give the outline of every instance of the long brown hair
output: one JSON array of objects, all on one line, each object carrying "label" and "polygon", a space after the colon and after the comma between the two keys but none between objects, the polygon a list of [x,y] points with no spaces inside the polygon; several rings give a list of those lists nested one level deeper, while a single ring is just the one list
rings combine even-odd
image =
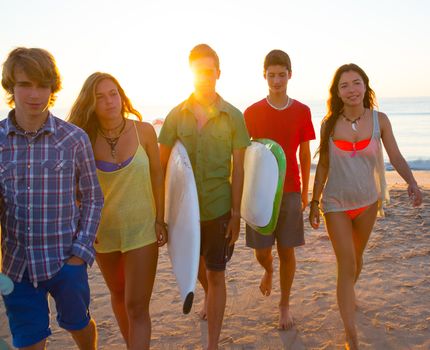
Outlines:
[{"label": "long brown hair", "polygon": [[369,79],[365,72],[356,64],[351,63],[343,65],[336,70],[329,91],[329,97],[327,101],[327,114],[323,119],[321,124],[321,138],[319,148],[317,149],[316,154],[320,153],[320,155],[327,155],[329,138],[333,131],[336,122],[342,113],[344,106],[344,104],[338,94],[338,87],[340,79],[343,73],[353,71],[359,74],[363,80],[366,89],[363,100],[363,106],[366,108],[372,108],[377,105],[375,93],[371,88],[369,84]]},{"label": "long brown hair", "polygon": [[74,103],[68,116],[67,121],[76,125],[83,129],[89,136],[92,143],[94,143],[97,134],[98,120],[95,112],[96,104],[96,88],[99,82],[105,79],[111,80],[116,85],[122,101],[121,115],[126,118],[131,114],[135,115],[141,122],[142,116],[134,107],[116,78],[107,73],[99,72],[95,72],[88,77],[84,83],[82,88],[75,102]]}]

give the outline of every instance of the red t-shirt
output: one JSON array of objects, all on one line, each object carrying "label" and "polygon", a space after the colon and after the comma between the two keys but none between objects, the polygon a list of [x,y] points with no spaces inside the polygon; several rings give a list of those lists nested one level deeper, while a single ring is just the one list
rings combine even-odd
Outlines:
[{"label": "red t-shirt", "polygon": [[247,108],[244,114],[246,123],[249,133],[252,138],[268,138],[278,143],[283,149],[285,153],[287,162],[286,176],[284,186],[284,192],[301,192],[300,176],[297,158],[297,150],[300,143],[315,139],[315,132],[313,126],[309,107],[296,100],[286,109],[282,110],[277,110],[269,105],[265,98]]}]

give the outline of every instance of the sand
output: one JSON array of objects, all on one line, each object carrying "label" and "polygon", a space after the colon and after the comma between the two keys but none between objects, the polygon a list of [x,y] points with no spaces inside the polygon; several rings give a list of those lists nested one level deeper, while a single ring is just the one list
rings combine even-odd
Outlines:
[{"label": "sand", "polygon": [[[424,191],[424,205],[420,208],[411,208],[403,182],[395,173],[386,174],[390,185],[391,203],[386,209],[386,217],[377,221],[364,256],[364,268],[356,289],[358,308],[356,315],[360,342],[363,349],[430,349],[430,171],[414,172]],[[298,349],[341,349],[344,337],[342,325],[336,302],[336,263],[330,242],[324,228],[312,231],[306,218],[305,223],[306,246],[296,249],[297,269],[291,297],[291,308],[297,325],[289,331],[277,331],[279,292],[279,278],[275,275],[272,295],[263,298],[258,288],[262,272],[255,259],[251,250],[245,247],[243,230],[226,274],[228,297],[223,328],[220,341],[220,349]],[[181,313],[181,303],[165,248],[160,251],[158,270],[151,304],[152,326],[152,349],[200,349],[207,341],[206,322],[199,319],[196,313],[200,308],[203,297],[202,288],[197,288],[194,308],[188,316]],[[92,288],[92,314],[98,324],[100,349],[125,349],[110,307],[109,294],[98,269],[95,264],[90,271],[90,284]],[[57,327],[53,311],[52,322],[53,335],[49,338],[48,349],[76,349],[69,334]],[[10,343],[10,336],[3,304],[0,303],[0,337]],[[275,267],[278,272],[278,260],[275,256]]]}]

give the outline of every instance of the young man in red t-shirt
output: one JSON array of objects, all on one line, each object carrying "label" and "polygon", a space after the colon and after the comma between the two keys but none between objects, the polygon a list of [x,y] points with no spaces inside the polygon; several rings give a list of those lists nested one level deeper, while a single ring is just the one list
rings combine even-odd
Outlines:
[{"label": "young man in red t-shirt", "polygon": [[[280,144],[286,154],[287,166],[284,190],[278,222],[275,230],[272,235],[266,236],[259,234],[247,225],[246,232],[246,242],[247,246],[255,249],[256,258],[265,270],[260,286],[261,293],[266,296],[270,295],[272,287],[273,265],[272,247],[276,239],[278,255],[280,260],[280,279],[281,291],[279,329],[290,329],[293,325],[293,320],[289,308],[289,298],[296,268],[294,248],[304,244],[304,233],[302,212],[308,204],[308,187],[311,159],[309,141],[315,139],[315,134],[311,119],[310,108],[296,100],[291,99],[287,94],[287,88],[288,82],[292,75],[290,58],[286,53],[280,50],[273,50],[266,56],[264,64],[264,77],[268,83],[269,93],[267,97],[247,108],[244,114],[246,123],[251,138],[266,138],[271,139]],[[300,172],[296,156],[297,150],[299,148]],[[300,182],[300,174],[301,172],[302,184]]]}]

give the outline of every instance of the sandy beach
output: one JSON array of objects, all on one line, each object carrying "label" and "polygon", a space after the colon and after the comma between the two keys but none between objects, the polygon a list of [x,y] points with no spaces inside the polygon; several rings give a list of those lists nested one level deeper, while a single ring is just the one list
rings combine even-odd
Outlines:
[{"label": "sandy beach", "polygon": [[[415,171],[415,175],[424,193],[424,205],[420,208],[411,208],[403,181],[396,173],[388,172],[387,177],[390,187],[391,203],[386,208],[386,217],[378,219],[368,245],[364,258],[364,268],[356,289],[358,307],[356,315],[360,342],[363,349],[430,349],[430,171]],[[275,275],[272,295],[263,298],[258,288],[263,271],[256,262],[252,251],[244,246],[244,226],[226,274],[228,299],[219,349],[292,349],[341,349],[344,341],[343,329],[336,301],[336,263],[330,242],[323,226],[318,230],[312,230],[307,220],[308,210],[305,214],[306,245],[296,249],[297,269],[291,297],[291,307],[296,323],[294,328],[288,331],[277,331],[277,306],[279,299],[279,278]],[[183,315],[181,303],[165,246],[160,251],[158,270],[151,304],[152,326],[152,349],[200,349],[207,342],[206,322],[199,319],[196,312],[200,310],[203,294],[202,289],[197,287],[194,307],[189,315]],[[92,290],[91,312],[98,325],[100,349],[126,349],[111,310],[109,294],[96,264],[90,270],[90,283]],[[52,317],[53,335],[49,338],[48,349],[76,349],[70,335],[57,327],[54,311]],[[0,303],[0,337],[10,344],[11,340],[3,303]],[[275,267],[278,272],[278,261],[275,257]]]}]

